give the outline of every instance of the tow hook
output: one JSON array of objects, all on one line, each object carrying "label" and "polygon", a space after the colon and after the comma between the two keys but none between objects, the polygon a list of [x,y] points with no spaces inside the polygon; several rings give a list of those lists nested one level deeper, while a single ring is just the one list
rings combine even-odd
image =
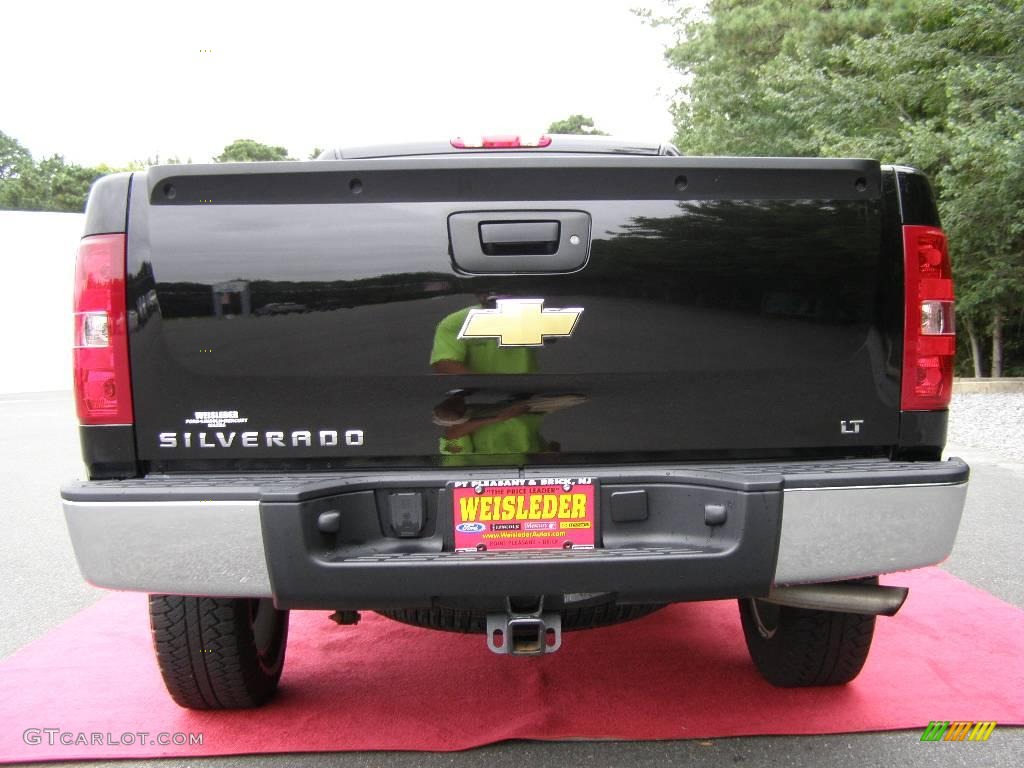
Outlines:
[{"label": "tow hook", "polygon": [[487,643],[490,650],[497,654],[506,654],[520,656],[536,656],[557,651],[561,645],[561,617],[558,612],[543,612],[543,597],[528,600],[506,598],[506,611],[502,613],[488,613],[487,618]]}]

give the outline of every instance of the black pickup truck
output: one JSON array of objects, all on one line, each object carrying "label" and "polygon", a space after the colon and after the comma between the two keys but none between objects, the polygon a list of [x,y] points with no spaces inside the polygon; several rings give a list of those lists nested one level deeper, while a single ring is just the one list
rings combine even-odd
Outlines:
[{"label": "black pickup truck", "polygon": [[74,378],[87,478],[61,491],[70,536],[84,577],[100,587],[148,592],[157,657],[170,693],[181,706],[211,709],[260,705],[274,693],[283,666],[289,610],[325,610],[339,623],[354,623],[365,609],[414,625],[482,634],[493,652],[534,656],[559,649],[563,632],[633,619],[676,601],[736,598],[751,658],[768,681],[783,686],[840,684],[855,678],[867,656],[876,616],[896,613],[907,590],[878,584],[877,575],[940,563],[951,551],[964,503],[969,469],[960,459],[942,460],[954,354],[953,291],[947,247],[927,180],[915,169],[856,159],[683,157],[671,146],[593,137],[547,136],[531,141],[513,137],[332,150],[309,162],[168,166],[102,178],[92,189],[76,268]]}]

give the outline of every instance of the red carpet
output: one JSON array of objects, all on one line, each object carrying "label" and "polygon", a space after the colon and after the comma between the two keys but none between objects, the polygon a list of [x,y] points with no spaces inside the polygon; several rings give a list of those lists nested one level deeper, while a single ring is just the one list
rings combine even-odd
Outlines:
[{"label": "red carpet", "polygon": [[[863,674],[846,688],[780,691],[761,681],[748,659],[733,601],[676,606],[631,624],[566,636],[561,652],[541,659],[502,658],[489,653],[482,636],[460,636],[410,628],[367,613],[357,627],[336,627],[324,612],[295,614],[279,699],[259,712],[197,714],[181,710],[165,695],[150,649],[144,596],[113,594],[0,664],[0,762],[343,750],[458,750],[507,739],[679,739],[761,734],[806,734],[921,728],[931,720],[995,720],[1001,725],[1024,724],[1024,612],[937,569],[890,577],[889,583],[911,586],[911,596],[898,618],[878,620],[875,644]],[[77,733],[150,733],[143,744],[78,746],[55,743],[26,744],[22,734],[28,729],[58,728],[72,740]],[[163,746],[148,743],[160,732],[202,732],[203,746]]]}]

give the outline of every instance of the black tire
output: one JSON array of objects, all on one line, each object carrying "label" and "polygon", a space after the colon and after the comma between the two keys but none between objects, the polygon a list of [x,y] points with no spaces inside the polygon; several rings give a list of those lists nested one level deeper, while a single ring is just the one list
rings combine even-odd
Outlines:
[{"label": "black tire", "polygon": [[184,708],[206,710],[259,707],[274,695],[282,672],[287,640],[288,612],[276,610],[270,600],[153,595],[149,597],[150,620],[158,664],[166,687],[175,702]]},{"label": "black tire", "polygon": [[[781,687],[801,687],[839,685],[851,682],[860,672],[869,654],[875,623],[875,616],[780,606],[754,599],[739,599],[739,608],[745,639],[750,656],[761,675],[771,684]],[[857,583],[877,583],[877,579],[867,579]]]},{"label": "black tire", "polygon": [[[456,632],[485,634],[486,630],[486,611],[438,607],[428,608],[398,609],[379,612],[388,618],[419,627]],[[621,605],[609,602],[603,604],[565,608],[560,611],[563,631],[570,631],[602,627],[642,618],[664,607],[660,604]]]}]

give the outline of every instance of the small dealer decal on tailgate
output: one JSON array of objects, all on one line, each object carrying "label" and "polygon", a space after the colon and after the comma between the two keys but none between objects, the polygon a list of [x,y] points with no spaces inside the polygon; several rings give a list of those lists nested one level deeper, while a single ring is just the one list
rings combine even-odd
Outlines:
[{"label": "small dealer decal on tailgate", "polygon": [[595,496],[592,478],[543,478],[478,481],[460,481],[452,484],[453,508],[456,551],[480,551],[542,549],[592,549],[595,545]]}]

